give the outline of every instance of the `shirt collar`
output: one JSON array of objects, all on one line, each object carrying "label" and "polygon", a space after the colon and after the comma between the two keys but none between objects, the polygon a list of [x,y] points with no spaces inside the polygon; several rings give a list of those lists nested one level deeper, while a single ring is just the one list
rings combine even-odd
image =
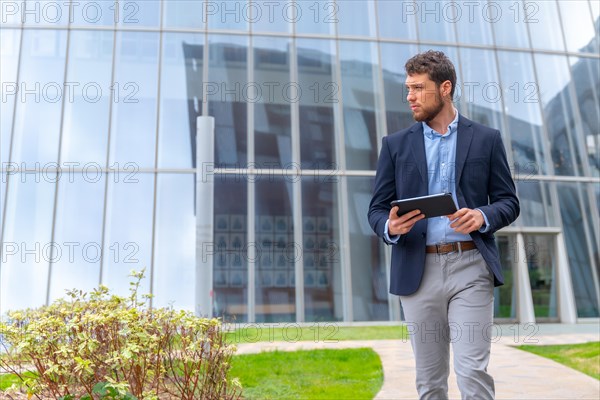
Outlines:
[{"label": "shirt collar", "polygon": [[424,133],[427,138],[432,139],[436,137],[440,137],[444,136],[446,137],[450,135],[457,130],[458,121],[459,117],[459,114],[456,108],[453,108],[455,113],[455,117],[454,118],[448,127],[448,132],[444,135],[437,132],[430,127],[426,122],[422,122],[423,130]]}]

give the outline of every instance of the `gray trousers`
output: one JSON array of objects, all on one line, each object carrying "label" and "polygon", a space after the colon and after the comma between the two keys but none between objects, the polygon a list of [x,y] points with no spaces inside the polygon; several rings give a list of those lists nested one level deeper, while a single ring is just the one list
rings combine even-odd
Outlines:
[{"label": "gray trousers", "polygon": [[427,254],[423,279],[417,292],[410,296],[400,296],[416,362],[416,384],[420,399],[448,399],[449,353],[449,345],[453,346],[454,367],[462,399],[494,399],[495,391],[493,379],[487,372],[491,346],[490,333],[493,321],[493,276],[478,250],[474,250],[444,254]]}]

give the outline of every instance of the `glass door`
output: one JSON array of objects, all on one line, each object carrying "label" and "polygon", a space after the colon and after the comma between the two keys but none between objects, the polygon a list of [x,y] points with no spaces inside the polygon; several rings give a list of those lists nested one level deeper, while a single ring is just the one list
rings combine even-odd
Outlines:
[{"label": "glass door", "polygon": [[525,246],[525,257],[529,276],[535,317],[537,322],[545,322],[558,321],[557,298],[556,273],[555,236],[548,234],[544,235],[540,234],[523,234]]},{"label": "glass door", "polygon": [[557,266],[556,243],[557,235],[553,232],[499,232],[496,237],[505,284],[494,289],[494,317],[497,322],[529,321],[544,322],[557,322],[559,318],[558,301],[558,289],[556,283]]}]

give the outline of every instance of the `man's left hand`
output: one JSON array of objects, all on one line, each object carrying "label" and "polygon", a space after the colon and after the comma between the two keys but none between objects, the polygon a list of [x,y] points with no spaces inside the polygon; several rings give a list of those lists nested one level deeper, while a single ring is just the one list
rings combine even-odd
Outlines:
[{"label": "man's left hand", "polygon": [[482,214],[480,211],[467,208],[463,208],[448,216],[448,217],[452,222],[450,226],[455,232],[463,234],[468,234],[481,228],[485,222]]}]

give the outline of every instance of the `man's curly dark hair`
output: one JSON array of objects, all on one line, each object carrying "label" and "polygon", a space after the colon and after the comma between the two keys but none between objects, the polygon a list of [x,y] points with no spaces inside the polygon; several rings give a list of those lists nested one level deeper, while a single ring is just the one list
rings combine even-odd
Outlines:
[{"label": "man's curly dark hair", "polygon": [[451,82],[452,86],[450,94],[451,98],[453,98],[456,85],[456,72],[453,64],[447,56],[443,52],[439,51],[430,50],[425,52],[417,54],[408,60],[405,65],[405,70],[408,75],[427,73],[430,79],[435,82],[437,87],[447,80]]}]

